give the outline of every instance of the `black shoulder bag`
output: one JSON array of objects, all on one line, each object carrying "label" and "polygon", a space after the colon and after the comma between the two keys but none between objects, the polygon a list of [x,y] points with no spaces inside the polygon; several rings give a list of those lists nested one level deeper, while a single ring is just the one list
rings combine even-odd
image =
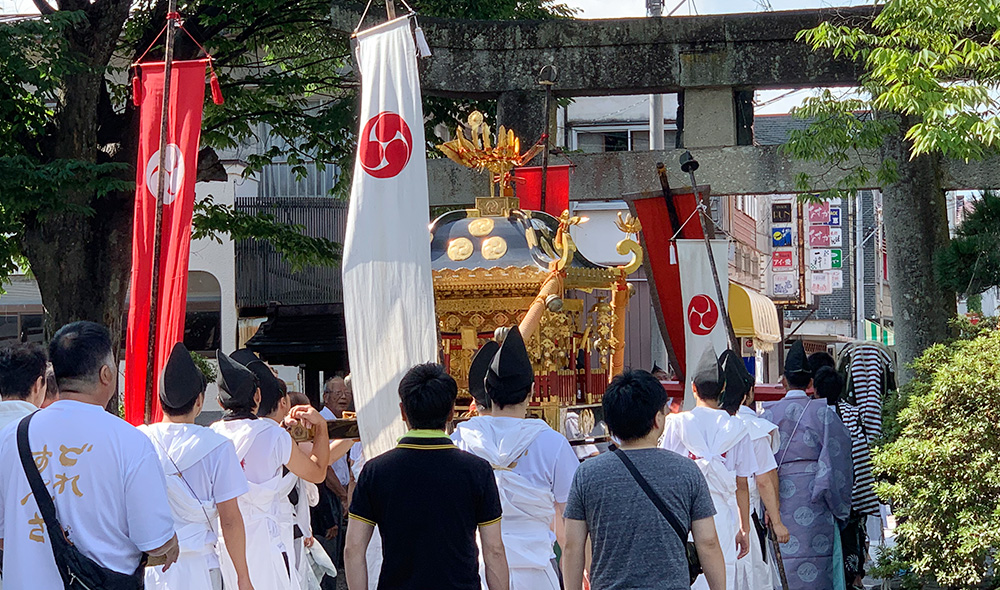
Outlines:
[{"label": "black shoulder bag", "polygon": [[688,533],[673,513],[668,508],[661,498],[652,488],[648,482],[639,472],[633,463],[621,449],[615,449],[614,452],[628,470],[640,487],[675,531],[685,548],[691,585],[703,571],[694,543],[688,540]]},{"label": "black shoulder bag", "polygon": [[17,444],[20,460],[34,497],[45,523],[58,571],[67,590],[142,590],[144,583],[144,569],[147,557],[144,552],[138,568],[132,575],[124,574],[103,567],[82,553],[67,537],[57,518],[54,503],[45,486],[31,454],[28,435],[28,427],[34,413],[22,418],[17,428]]}]

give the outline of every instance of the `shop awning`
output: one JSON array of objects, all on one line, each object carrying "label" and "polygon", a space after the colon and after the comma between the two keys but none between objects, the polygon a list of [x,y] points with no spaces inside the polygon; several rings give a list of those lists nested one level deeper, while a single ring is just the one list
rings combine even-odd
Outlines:
[{"label": "shop awning", "polygon": [[768,351],[772,349],[773,345],[781,341],[779,320],[776,307],[770,299],[752,290],[736,284],[730,283],[728,311],[733,324],[735,335],[740,339],[752,338],[757,349]]}]

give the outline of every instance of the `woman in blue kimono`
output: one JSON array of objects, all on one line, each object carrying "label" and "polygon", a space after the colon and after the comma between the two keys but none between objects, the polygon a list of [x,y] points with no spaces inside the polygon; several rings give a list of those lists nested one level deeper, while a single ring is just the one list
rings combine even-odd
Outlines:
[{"label": "woman in blue kimono", "polygon": [[810,399],[805,390],[811,386],[812,378],[801,342],[796,340],[787,356],[784,375],[789,390],[783,400],[763,404],[762,417],[779,426],[780,446],[777,455],[781,517],[790,534],[790,540],[780,546],[789,590],[845,590],[840,533],[850,514],[853,479],[851,436],[834,409],[823,400]]}]

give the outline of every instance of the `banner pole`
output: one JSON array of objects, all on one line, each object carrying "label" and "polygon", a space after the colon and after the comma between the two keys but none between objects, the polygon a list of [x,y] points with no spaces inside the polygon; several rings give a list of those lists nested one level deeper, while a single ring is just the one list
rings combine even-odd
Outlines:
[{"label": "banner pole", "polygon": [[151,287],[150,315],[144,417],[144,423],[152,422],[154,394],[158,313],[158,299],[161,251],[162,213],[166,183],[167,150],[169,127],[169,113],[171,82],[175,29],[178,18],[176,0],[169,0],[165,38],[163,97],[162,97],[158,168],[153,243],[153,267]]},{"label": "banner pole", "polygon": [[[551,123],[550,114],[552,94],[552,88],[555,83],[558,74],[554,65],[549,64],[542,67],[539,76],[539,84],[543,86],[545,94],[543,108],[544,126],[540,141],[544,146],[542,154],[540,193],[540,208],[541,212],[547,212],[547,176],[549,164],[550,138]],[[558,217],[560,211],[553,216]]]}]

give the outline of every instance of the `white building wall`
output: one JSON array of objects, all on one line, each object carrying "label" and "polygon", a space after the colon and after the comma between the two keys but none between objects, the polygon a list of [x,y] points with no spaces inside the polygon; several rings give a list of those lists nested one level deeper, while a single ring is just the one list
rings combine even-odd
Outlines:
[{"label": "white building wall", "polygon": [[[201,239],[192,241],[190,251],[189,271],[202,271],[212,274],[219,283],[221,295],[221,336],[220,340],[222,351],[228,354],[233,352],[237,346],[237,311],[235,285],[235,249],[234,242],[226,236],[221,236],[221,243],[211,239]],[[226,182],[216,182],[198,183],[196,187],[196,198],[200,200],[210,195],[217,204],[234,206],[236,196],[257,196],[257,181],[253,179],[245,179],[241,177],[244,168],[242,164],[230,164],[226,166],[229,178]],[[207,390],[204,411],[210,415],[222,411],[217,401],[218,389],[214,383],[210,383]]]}]

